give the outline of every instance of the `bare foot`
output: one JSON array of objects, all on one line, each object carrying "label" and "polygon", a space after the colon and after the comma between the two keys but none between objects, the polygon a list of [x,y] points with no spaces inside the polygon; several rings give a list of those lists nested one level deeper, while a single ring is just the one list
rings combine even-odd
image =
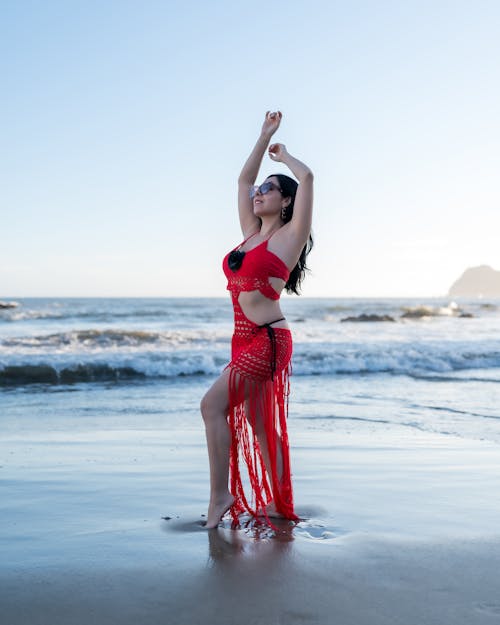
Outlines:
[{"label": "bare foot", "polygon": [[217,527],[220,521],[226,512],[230,509],[234,502],[234,497],[228,492],[224,497],[214,502],[210,502],[207,516],[206,529],[211,529]]}]

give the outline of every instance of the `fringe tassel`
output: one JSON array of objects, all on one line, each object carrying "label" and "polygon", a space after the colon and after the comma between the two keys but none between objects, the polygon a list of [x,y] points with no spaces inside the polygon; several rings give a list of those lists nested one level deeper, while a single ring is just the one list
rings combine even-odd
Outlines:
[{"label": "fringe tassel", "polygon": [[[231,434],[230,461],[230,489],[235,499],[231,512],[234,523],[239,524],[238,516],[245,511],[255,517],[264,517],[269,525],[273,526],[267,514],[266,507],[272,500],[277,511],[288,519],[297,521],[298,517],[294,513],[287,425],[290,366],[275,375],[273,380],[257,381],[242,375],[232,367],[230,368],[229,387],[229,397],[230,405],[228,422]],[[250,502],[246,496],[240,466],[243,462],[246,467],[251,494]],[[258,438],[267,447],[269,467],[269,472],[266,466],[265,453]],[[281,457],[281,478],[278,464]]]}]

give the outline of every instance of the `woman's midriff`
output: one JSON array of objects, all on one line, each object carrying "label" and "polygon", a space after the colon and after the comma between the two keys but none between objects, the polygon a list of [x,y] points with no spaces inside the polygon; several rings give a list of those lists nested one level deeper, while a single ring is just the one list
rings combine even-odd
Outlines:
[{"label": "woman's midriff", "polygon": [[[244,291],[239,293],[237,300],[241,310],[247,319],[251,322],[257,325],[261,325],[266,323],[270,323],[277,319],[281,319],[283,315],[279,304],[279,300],[272,300],[265,296],[258,290],[252,291]],[[289,329],[288,322],[284,319],[272,325],[275,328],[280,328]]]}]

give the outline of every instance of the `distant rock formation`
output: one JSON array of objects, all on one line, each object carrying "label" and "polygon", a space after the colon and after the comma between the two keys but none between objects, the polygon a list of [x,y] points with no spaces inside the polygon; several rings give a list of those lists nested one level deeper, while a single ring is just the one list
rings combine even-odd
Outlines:
[{"label": "distant rock formation", "polygon": [[0,309],[9,309],[17,307],[19,305],[17,302],[9,301],[11,302],[0,301]]},{"label": "distant rock formation", "polygon": [[426,317],[435,316],[439,315],[438,309],[428,306],[421,305],[423,306],[411,307],[404,307],[405,312],[400,316],[403,318],[418,319]]},{"label": "distant rock formation", "polygon": [[402,307],[405,311],[401,316],[401,318],[408,319],[418,319],[430,317],[449,316],[457,317],[472,318],[474,315],[465,311],[454,302],[452,302],[446,306],[441,306],[435,307],[426,305],[422,305],[414,307]]},{"label": "distant rock formation", "polygon": [[466,269],[460,278],[454,282],[449,291],[449,297],[487,297],[500,298],[500,272],[486,265],[480,266]]},{"label": "distant rock formation", "polygon": [[393,322],[396,320],[388,315],[366,314],[364,313],[357,316],[352,316],[341,319],[341,322],[387,322],[385,321]]}]

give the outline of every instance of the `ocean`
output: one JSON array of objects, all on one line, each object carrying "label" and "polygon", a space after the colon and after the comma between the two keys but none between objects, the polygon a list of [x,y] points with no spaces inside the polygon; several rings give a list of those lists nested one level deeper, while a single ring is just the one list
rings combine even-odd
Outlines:
[{"label": "ocean", "polygon": [[[282,297],[282,308],[292,328],[294,343],[292,387],[289,419],[296,429],[317,431],[339,428],[420,431],[500,443],[500,300],[461,300],[453,302],[446,298],[394,299],[326,298]],[[142,426],[168,428],[170,418],[196,428],[203,428],[198,411],[200,398],[228,361],[232,328],[232,311],[229,298],[95,298],[29,298],[16,300],[19,306],[0,310],[0,403],[2,413],[17,417],[20,428],[26,415],[39,422],[65,418],[70,410],[73,417],[104,419],[122,424],[128,415],[140,416]],[[366,314],[391,317],[392,321],[358,322],[341,320]]]}]

